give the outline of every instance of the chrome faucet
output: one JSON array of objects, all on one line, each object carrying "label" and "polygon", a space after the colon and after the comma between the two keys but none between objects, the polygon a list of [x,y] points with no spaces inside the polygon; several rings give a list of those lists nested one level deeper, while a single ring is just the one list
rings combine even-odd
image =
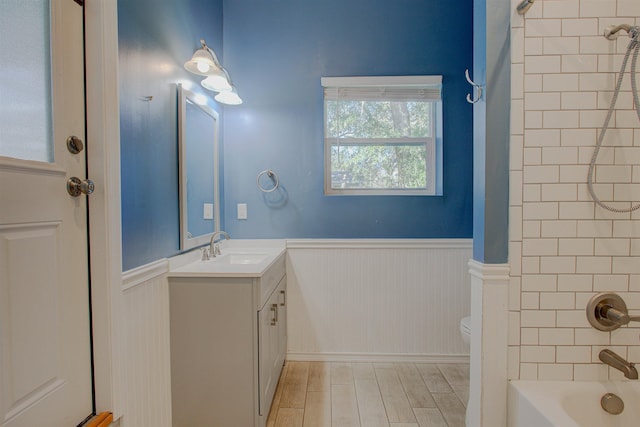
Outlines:
[{"label": "chrome faucet", "polygon": [[638,379],[638,373],[633,363],[627,361],[613,351],[608,349],[600,350],[599,359],[604,363],[622,372],[626,378],[631,379]]},{"label": "chrome faucet", "polygon": [[212,234],[209,247],[209,252],[211,257],[216,257],[216,256],[221,254],[219,244],[216,244],[215,239],[217,237],[221,236],[225,238],[225,240],[229,240],[231,236],[227,233],[223,231],[217,231]]}]

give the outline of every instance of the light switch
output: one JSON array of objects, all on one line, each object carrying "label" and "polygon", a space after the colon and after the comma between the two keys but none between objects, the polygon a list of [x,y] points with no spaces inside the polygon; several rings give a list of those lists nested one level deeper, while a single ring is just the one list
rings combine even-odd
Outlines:
[{"label": "light switch", "polygon": [[247,204],[245,203],[238,203],[237,206],[237,219],[242,220],[246,220],[248,216],[247,213]]},{"label": "light switch", "polygon": [[204,204],[203,213],[203,219],[208,220],[214,219],[213,218],[213,204],[207,203]]}]

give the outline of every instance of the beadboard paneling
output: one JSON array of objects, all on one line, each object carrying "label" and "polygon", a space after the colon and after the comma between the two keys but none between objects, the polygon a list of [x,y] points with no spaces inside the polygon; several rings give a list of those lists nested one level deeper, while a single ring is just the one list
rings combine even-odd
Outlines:
[{"label": "beadboard paneling", "polygon": [[287,242],[287,281],[289,303],[288,312],[288,359],[313,360],[418,360],[457,361],[469,355],[459,333],[459,320],[470,313],[470,294],[467,264],[472,255],[471,240],[430,240],[414,239],[386,240],[291,240]]},{"label": "beadboard paneling", "polygon": [[168,261],[162,260],[127,272],[123,276],[123,343],[124,387],[125,391],[123,427],[171,427],[170,348],[169,333],[169,300],[167,275]]},{"label": "beadboard paneling", "polygon": [[[464,348],[458,328],[460,318],[469,314],[469,278],[466,265],[471,256],[471,242],[467,240],[303,240],[288,241],[287,277],[288,283],[289,359],[344,360],[367,360],[458,361],[468,359],[468,349]],[[166,276],[168,261],[162,260],[125,273],[123,277],[123,335],[124,384],[126,392],[122,427],[171,426],[171,399],[168,282]]]}]

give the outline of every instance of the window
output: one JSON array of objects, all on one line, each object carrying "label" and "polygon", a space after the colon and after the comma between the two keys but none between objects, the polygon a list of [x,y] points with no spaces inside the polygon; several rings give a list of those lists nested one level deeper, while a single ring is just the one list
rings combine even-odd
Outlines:
[{"label": "window", "polygon": [[442,125],[441,76],[404,76],[400,77],[328,77],[321,80],[324,91],[325,194],[366,195],[441,195],[441,141]]},{"label": "window", "polygon": [[51,21],[54,7],[47,1],[13,1],[9,2],[0,0],[0,78],[0,156],[51,163],[54,161],[52,88],[52,72],[51,45],[54,41],[51,31]]}]

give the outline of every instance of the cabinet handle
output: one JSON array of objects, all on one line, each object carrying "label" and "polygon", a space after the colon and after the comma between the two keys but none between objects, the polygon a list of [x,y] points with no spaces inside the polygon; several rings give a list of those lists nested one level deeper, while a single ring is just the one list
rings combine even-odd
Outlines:
[{"label": "cabinet handle", "polygon": [[271,310],[274,314],[271,323],[271,325],[274,326],[277,324],[278,318],[278,304],[272,304],[271,309]]},{"label": "cabinet handle", "polygon": [[286,305],[286,294],[285,290],[281,290],[280,293],[282,294],[283,298],[283,302],[279,305],[284,306]]}]

